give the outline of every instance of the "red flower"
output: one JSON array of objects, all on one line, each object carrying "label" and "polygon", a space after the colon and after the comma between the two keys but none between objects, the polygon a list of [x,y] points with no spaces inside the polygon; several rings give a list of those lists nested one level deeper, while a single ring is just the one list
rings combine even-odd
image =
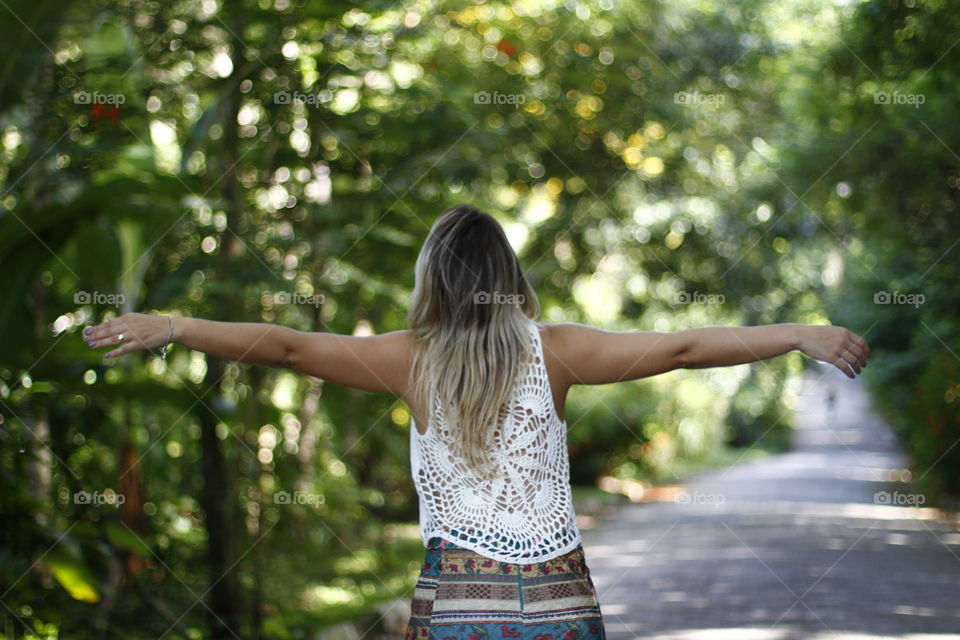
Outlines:
[{"label": "red flower", "polygon": [[473,559],[469,559],[464,565],[468,568],[475,568],[475,560]]},{"label": "red flower", "polygon": [[487,560],[482,563],[483,568],[484,567],[488,567],[492,566],[493,562],[492,558]]},{"label": "red flower", "polygon": [[521,635],[520,632],[511,630],[509,625],[502,625],[501,627],[502,637],[518,637]]},{"label": "red flower", "polygon": [[528,565],[524,565],[522,571],[527,572],[531,571],[532,569],[532,565],[526,564]]},{"label": "red flower", "polygon": [[496,45],[498,50],[504,53],[510,57],[514,57],[517,53],[517,49],[507,38],[502,38]]},{"label": "red flower", "polygon": [[552,640],[552,634],[541,634],[543,635],[539,635],[535,636],[534,640]]},{"label": "red flower", "polygon": [[94,125],[98,125],[104,120],[108,120],[112,121],[115,127],[119,126],[120,120],[120,111],[117,105],[108,106],[97,103],[91,106],[91,115]]},{"label": "red flower", "polygon": [[511,573],[512,568],[510,565],[506,564],[505,564],[502,569],[504,573]]},{"label": "red flower", "polygon": [[572,630],[569,630],[564,633],[564,640],[575,640],[576,636],[576,632]]}]

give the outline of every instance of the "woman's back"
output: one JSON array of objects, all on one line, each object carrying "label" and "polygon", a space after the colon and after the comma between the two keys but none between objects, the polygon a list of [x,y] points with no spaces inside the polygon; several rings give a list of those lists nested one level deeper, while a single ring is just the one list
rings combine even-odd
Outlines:
[{"label": "woman's back", "polygon": [[425,544],[434,536],[442,537],[496,560],[519,563],[541,562],[568,552],[581,543],[571,498],[566,440],[567,427],[555,409],[553,392],[547,372],[542,341],[537,323],[531,320],[528,324],[533,352],[525,358],[508,402],[501,410],[499,424],[493,432],[492,452],[499,474],[491,479],[484,479],[451,450],[452,431],[457,425],[448,425],[439,402],[432,400],[433,422],[422,436],[415,422],[411,426],[411,469],[420,500],[421,535]]}]

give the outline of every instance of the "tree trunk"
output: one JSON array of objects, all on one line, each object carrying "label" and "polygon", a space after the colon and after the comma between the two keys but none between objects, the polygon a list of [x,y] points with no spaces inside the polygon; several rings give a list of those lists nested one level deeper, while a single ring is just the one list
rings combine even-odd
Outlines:
[{"label": "tree trunk", "polygon": [[218,387],[225,366],[221,360],[210,358],[204,381],[204,401],[198,404],[201,431],[202,471],[204,482],[200,497],[200,503],[204,510],[208,538],[207,549],[207,563],[211,584],[207,608],[210,639],[215,640],[240,638],[239,587],[234,566],[235,550],[235,539],[231,515],[234,498],[225,458],[216,430],[219,421],[217,415],[207,408],[218,394]]},{"label": "tree trunk", "polygon": [[[241,623],[242,597],[237,568],[237,542],[240,518],[234,510],[236,498],[228,471],[228,465],[216,432],[218,418],[207,406],[216,406],[215,398],[219,396],[219,385],[225,371],[225,361],[208,357],[208,367],[204,382],[205,399],[201,406],[201,441],[205,485],[201,495],[202,505],[207,515],[208,545],[208,562],[211,584],[208,616],[212,640],[241,638]],[[216,258],[217,279],[227,280],[231,277],[233,260],[243,254],[244,246],[237,235],[243,212],[242,186],[239,181],[237,167],[240,157],[237,119],[241,104],[238,75],[245,72],[241,42],[233,44],[232,55],[234,73],[224,81],[233,88],[228,94],[223,115],[223,138],[215,166],[219,165],[220,183],[223,197],[227,204],[227,230],[222,235],[221,248]],[[219,320],[238,321],[241,311],[235,295],[226,289],[213,296],[213,308],[219,311]],[[244,30],[240,21],[241,11],[235,10],[230,17],[232,33],[242,34]]]}]

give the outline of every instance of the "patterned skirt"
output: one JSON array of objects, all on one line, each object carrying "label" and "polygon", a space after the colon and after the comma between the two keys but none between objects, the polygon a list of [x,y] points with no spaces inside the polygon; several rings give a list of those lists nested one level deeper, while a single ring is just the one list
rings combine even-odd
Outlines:
[{"label": "patterned skirt", "polygon": [[521,640],[604,640],[605,632],[595,588],[585,561],[582,545],[558,557],[540,563],[522,564],[497,561],[435,536],[429,542],[414,594],[411,616],[406,633],[406,640],[504,640],[510,638]]}]

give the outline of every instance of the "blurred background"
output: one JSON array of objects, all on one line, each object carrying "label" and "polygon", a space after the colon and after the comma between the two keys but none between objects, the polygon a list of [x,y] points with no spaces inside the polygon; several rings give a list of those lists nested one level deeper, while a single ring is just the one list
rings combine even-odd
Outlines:
[{"label": "blurred background", "polygon": [[[544,322],[574,321],[621,331],[793,322],[843,325],[866,337],[874,355],[864,375],[878,406],[898,434],[929,505],[955,506],[960,490],[958,200],[960,185],[960,8],[942,0],[823,1],[601,0],[473,2],[140,1],[4,0],[0,17],[0,320],[0,638],[304,638],[390,635],[403,627],[389,604],[410,596],[423,555],[408,461],[409,415],[402,401],[280,371],[236,365],[173,345],[166,361],[142,352],[111,363],[82,343],[80,329],[132,310],[284,325],[307,331],[366,334],[402,329],[418,250],[437,214],[456,201],[491,211],[505,227],[540,298]],[[573,484],[583,527],[592,527],[594,514],[696,471],[785,450],[792,423],[790,406],[808,361],[796,352],[760,365],[672,373],[650,380],[572,390],[567,409]]]}]

